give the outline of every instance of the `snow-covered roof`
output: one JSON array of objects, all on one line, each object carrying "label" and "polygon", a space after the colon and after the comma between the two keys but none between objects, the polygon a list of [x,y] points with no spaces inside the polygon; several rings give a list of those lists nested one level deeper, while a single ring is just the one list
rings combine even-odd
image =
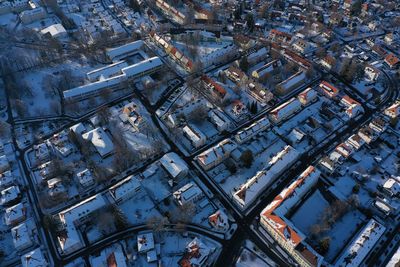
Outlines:
[{"label": "snow-covered roof", "polygon": [[125,61],[119,61],[114,63],[98,69],[95,69],[87,73],[86,74],[87,78],[91,81],[93,82],[97,80],[106,79],[117,74],[121,74],[122,72],[121,70],[129,66],[127,62]]},{"label": "snow-covered roof", "polygon": [[179,261],[179,265],[183,267],[190,266],[203,266],[205,261],[213,249],[204,244],[201,240],[196,237],[187,245],[185,253],[181,259]]},{"label": "snow-covered roof", "polygon": [[19,221],[25,218],[26,214],[26,209],[22,203],[20,203],[6,209],[5,212],[5,219],[6,225],[10,225],[14,223],[15,221]]},{"label": "snow-covered roof", "polygon": [[120,58],[124,56],[128,56],[133,52],[138,50],[142,47],[144,43],[142,40],[138,40],[130,43],[128,43],[118,47],[112,48],[107,49],[107,56],[112,60],[117,57]]},{"label": "snow-covered roof", "polygon": [[164,168],[174,179],[182,173],[187,173],[188,171],[188,167],[186,163],[175,153],[171,152],[166,154],[160,159],[160,162]]},{"label": "snow-covered roof", "polygon": [[152,232],[149,232],[145,233],[138,233],[137,240],[138,251],[139,253],[148,251],[154,249],[154,241],[153,234]]},{"label": "snow-covered roof", "polygon": [[301,103],[298,99],[293,97],[289,100],[283,103],[271,111],[270,110],[269,115],[274,121],[279,121],[286,118],[290,116],[301,108]]},{"label": "snow-covered roof", "polygon": [[173,193],[174,198],[177,199],[180,204],[183,205],[183,204],[191,202],[196,199],[203,195],[203,193],[201,189],[194,183],[192,181]]},{"label": "snow-covered roof", "polygon": [[58,24],[49,25],[51,26],[45,28],[40,32],[43,34],[49,33],[51,36],[55,37],[61,35],[66,34],[66,29],[61,25],[63,24],[56,23]]},{"label": "snow-covered roof", "polygon": [[386,229],[385,227],[373,219],[370,220],[360,233],[355,237],[351,243],[341,255],[334,266],[338,267],[355,266],[360,266],[364,259],[369,253],[378,241],[385,231]]},{"label": "snow-covered roof", "polygon": [[117,201],[124,199],[128,196],[132,195],[133,193],[138,191],[141,187],[141,185],[138,179],[134,175],[130,175],[110,188],[110,192],[113,198]]},{"label": "snow-covered roof", "polygon": [[40,248],[36,248],[36,249],[29,252],[23,255],[21,258],[22,267],[44,267],[48,266],[48,263],[43,254]]},{"label": "snow-covered roof", "polygon": [[122,71],[126,76],[127,77],[132,77],[137,75],[143,72],[145,72],[152,69],[157,68],[163,65],[163,63],[159,57],[153,57],[144,60],[133,65],[131,65],[122,69]]},{"label": "snow-covered roof", "polygon": [[11,172],[9,170],[5,172],[0,174],[0,188],[3,188],[9,186],[14,183],[14,177]]},{"label": "snow-covered roof", "polygon": [[90,170],[86,169],[82,171],[81,171],[76,174],[78,178],[80,184],[86,186],[94,183],[94,178]]},{"label": "snow-covered roof", "polygon": [[33,244],[32,241],[31,236],[28,230],[27,224],[26,223],[22,223],[16,226],[11,229],[12,238],[13,238],[14,247],[19,250],[19,249],[23,249]]},{"label": "snow-covered roof", "polygon": [[104,266],[113,267],[125,267],[127,266],[126,261],[126,257],[124,253],[120,244],[116,243],[106,248],[101,251],[100,255],[90,257],[90,262],[91,266],[96,266],[100,267]]},{"label": "snow-covered roof", "polygon": [[88,140],[91,142],[96,149],[99,154],[103,157],[108,155],[114,151],[114,147],[113,143],[106,133],[102,128],[98,127],[82,135],[83,139]]},{"label": "snow-covered roof", "polygon": [[242,142],[249,139],[254,136],[258,133],[264,130],[270,126],[270,124],[269,120],[265,117],[263,117],[263,118],[255,122],[249,126],[240,131],[235,135],[235,139],[239,142]]},{"label": "snow-covered roof", "polygon": [[400,194],[400,182],[397,180],[393,178],[389,178],[383,185],[383,189],[384,188],[389,191],[393,194]]},{"label": "snow-covered roof", "polygon": [[11,202],[15,200],[19,197],[20,197],[20,190],[18,186],[12,186],[5,189],[0,192],[1,196],[0,203],[3,205]]},{"label": "snow-covered roof", "polygon": [[245,207],[254,201],[264,188],[276,179],[281,173],[295,162],[301,154],[297,150],[292,147],[288,145],[281,151],[276,154],[268,163],[267,167],[263,170],[259,172],[254,176],[246,181],[243,185],[241,185],[237,191],[233,193],[234,199],[241,205]]},{"label": "snow-covered roof", "polygon": [[78,123],[70,127],[70,130],[74,132],[76,134],[81,134],[85,132],[86,131],[86,127],[82,124],[84,123]]}]

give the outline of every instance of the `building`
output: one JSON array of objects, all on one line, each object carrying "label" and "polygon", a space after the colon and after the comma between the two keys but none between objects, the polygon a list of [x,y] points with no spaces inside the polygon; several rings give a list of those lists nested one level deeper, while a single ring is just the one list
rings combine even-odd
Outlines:
[{"label": "building", "polygon": [[178,204],[182,206],[189,203],[194,204],[199,200],[204,197],[204,193],[203,192],[195,183],[191,182],[190,182],[178,190],[173,193],[174,200],[175,199],[178,203]]},{"label": "building", "polygon": [[373,219],[370,219],[366,226],[362,230],[345,249],[339,258],[336,262],[334,266],[336,267],[357,266],[361,266],[365,258],[372,250],[379,240],[383,235],[386,229],[385,227]]},{"label": "building", "polygon": [[18,186],[12,186],[5,189],[0,192],[1,197],[0,200],[0,204],[4,206],[4,205],[8,205],[14,203],[21,198],[21,194],[20,190]]},{"label": "building", "polygon": [[341,98],[340,103],[345,107],[345,111],[346,115],[350,118],[353,118],[364,112],[364,110],[360,103],[349,97],[348,95],[345,95]]},{"label": "building", "polygon": [[139,232],[137,238],[137,242],[138,252],[141,253],[145,253],[149,251],[154,249],[155,247],[153,233],[151,232]]},{"label": "building", "polygon": [[14,184],[15,182],[14,176],[12,175],[11,171],[5,171],[7,172],[0,173],[0,189],[6,188]]},{"label": "building", "polygon": [[42,252],[40,248],[36,248],[36,249],[31,251],[28,253],[23,255],[21,258],[22,267],[45,267],[49,266],[47,261]]},{"label": "building", "polygon": [[98,69],[95,69],[86,73],[86,77],[90,80],[88,81],[95,82],[101,80],[108,79],[121,73],[121,69],[123,69],[129,66],[127,62],[125,61],[118,61],[116,62],[108,65]]},{"label": "building", "polygon": [[278,84],[277,85],[277,93],[278,91],[280,95],[285,95],[304,84],[306,79],[306,76],[304,71],[299,71],[287,79]]},{"label": "building", "polygon": [[58,23],[59,24],[54,24],[47,27],[40,31],[42,35],[49,35],[54,38],[63,38],[67,36],[67,32],[63,25]]},{"label": "building", "polygon": [[196,237],[187,245],[186,250],[183,256],[178,262],[178,263],[180,267],[203,266],[208,266],[207,262],[208,258],[213,251],[215,250],[214,248],[210,248],[204,244],[201,240]]},{"label": "building", "polygon": [[201,78],[201,80],[207,91],[218,100],[221,101],[223,101],[227,95],[227,91],[219,84],[212,79],[207,76],[208,75],[203,75]]},{"label": "building", "polygon": [[166,154],[160,159],[160,163],[164,170],[174,179],[181,179],[187,176],[189,171],[187,164],[174,152],[171,152]]},{"label": "building", "polygon": [[305,236],[285,217],[290,211],[309,191],[317,182],[320,176],[320,171],[313,166],[309,166],[298,178],[278,195],[275,198],[260,214],[260,221],[261,225],[283,249],[293,257],[300,266],[320,266],[324,258],[314,251],[305,241]]},{"label": "building", "polygon": [[252,53],[247,56],[247,60],[250,65],[254,65],[264,60],[268,57],[268,50],[264,47],[263,47]]},{"label": "building", "polygon": [[91,219],[90,215],[95,211],[107,205],[102,195],[97,194],[80,202],[77,204],[67,209],[62,211],[57,215],[59,219],[63,225],[64,229],[57,237],[59,248],[60,254],[69,254],[83,247],[84,243],[77,227]]},{"label": "building", "polygon": [[371,81],[376,81],[378,79],[379,75],[380,74],[378,69],[370,65],[367,65],[364,69],[365,77]]},{"label": "building", "polygon": [[19,16],[23,24],[27,24],[46,18],[47,16],[46,10],[42,7],[36,7],[36,8],[29,10],[22,11]]},{"label": "building", "polygon": [[329,70],[330,70],[334,67],[336,62],[335,58],[331,57],[333,56],[328,55],[324,57],[320,62],[323,67]]},{"label": "building", "polygon": [[358,134],[354,134],[348,138],[346,142],[347,144],[351,145],[354,149],[356,151],[360,149],[365,143],[365,142]]},{"label": "building", "polygon": [[183,135],[188,138],[192,145],[196,148],[198,148],[202,146],[206,143],[206,135],[199,130],[196,126],[187,124],[189,125],[184,126],[182,130],[183,130]]},{"label": "building", "polygon": [[6,156],[7,155],[1,155],[0,158],[0,173],[2,173],[10,169],[10,165],[8,160]]},{"label": "building", "polygon": [[292,45],[293,49],[296,51],[300,52],[301,54],[305,54],[310,52],[312,48],[312,45],[311,47],[310,43],[303,39],[299,38],[299,39],[295,41]]},{"label": "building", "polygon": [[233,198],[236,203],[243,209],[247,208],[250,204],[254,202],[260,193],[261,193],[273,182],[288,168],[294,164],[298,159],[300,157],[300,153],[292,147],[288,145],[283,150],[279,152],[273,157],[271,159],[263,170],[258,172],[256,175],[247,180],[247,181],[232,192]]},{"label": "building", "polygon": [[339,89],[338,89],[332,85],[325,81],[322,81],[319,86],[319,87],[324,95],[330,98],[334,98],[338,95],[339,91]]},{"label": "building", "polygon": [[140,182],[136,176],[130,175],[110,188],[109,191],[114,200],[117,204],[119,204],[128,200],[135,196],[141,190],[141,186]]},{"label": "building", "polygon": [[227,131],[231,126],[231,122],[227,116],[221,111],[217,109],[211,109],[208,113],[208,115],[211,121],[217,128],[219,132]]},{"label": "building", "polygon": [[70,101],[78,101],[83,100],[87,98],[94,97],[100,95],[105,89],[113,91],[121,88],[121,83],[128,80],[132,80],[147,75],[149,75],[161,69],[163,65],[162,61],[157,57],[153,57],[144,60],[135,64],[122,68],[119,74],[106,79],[101,80],[91,83],[86,84],[75,88],[64,91],[63,94],[64,99]]},{"label": "building", "polygon": [[392,69],[397,67],[400,61],[399,58],[398,58],[393,54],[389,54],[385,57],[384,61],[391,69],[392,67]]},{"label": "building", "polygon": [[236,149],[237,148],[237,144],[230,139],[225,139],[215,146],[211,148],[206,150],[196,157],[196,160],[203,169],[207,171],[215,167],[221,163],[225,160],[231,155],[232,151]]},{"label": "building", "polygon": [[94,185],[95,181],[95,180],[90,170],[86,169],[85,170],[78,172],[76,175],[81,186],[86,187],[88,187]]},{"label": "building", "polygon": [[291,99],[277,107],[271,111],[269,113],[269,117],[271,121],[275,123],[279,123],[284,120],[288,118],[298,111],[302,108],[301,102],[296,98],[291,98]]},{"label": "building", "polygon": [[209,216],[209,222],[212,227],[218,230],[223,230],[224,232],[228,230],[229,228],[229,222],[228,217],[224,211],[220,210],[217,211]]},{"label": "building", "polygon": [[243,83],[247,81],[248,79],[247,75],[241,70],[238,68],[234,66],[230,66],[225,72],[226,76],[232,81],[236,83]]},{"label": "building", "polygon": [[274,29],[273,29],[269,32],[268,39],[277,43],[287,43],[291,41],[292,37],[290,34]]},{"label": "building", "polygon": [[20,203],[6,209],[5,212],[5,224],[9,226],[11,225],[15,225],[25,220],[26,218],[26,209],[22,203]]},{"label": "building", "polygon": [[269,75],[275,74],[282,66],[282,64],[280,60],[278,59],[270,62],[257,69],[252,72],[252,77],[256,79],[262,80],[266,78]]},{"label": "building", "polygon": [[390,117],[391,118],[397,118],[399,116],[400,112],[400,100],[396,100],[396,102],[389,107],[384,110],[384,114]]},{"label": "building", "polygon": [[100,255],[90,257],[90,264],[91,266],[95,266],[102,267],[100,266],[115,267],[127,267],[126,261],[126,257],[122,248],[122,246],[118,243],[116,243],[106,248],[101,251]]},{"label": "building", "polygon": [[310,87],[306,89],[305,90],[298,94],[297,98],[301,103],[303,106],[307,106],[308,104],[312,102],[316,99],[317,99],[318,95],[316,91]]},{"label": "building", "polygon": [[382,186],[383,191],[391,197],[400,197],[400,186],[399,177],[396,177],[396,179],[394,178],[389,178]]},{"label": "building", "polygon": [[21,223],[11,229],[11,233],[13,240],[14,246],[16,250],[21,251],[33,245],[32,237],[29,229],[28,228],[26,223]]},{"label": "building", "polygon": [[249,126],[238,132],[235,136],[235,140],[240,144],[245,142],[249,140],[253,137],[257,135],[259,133],[267,129],[270,125],[270,124],[269,120],[265,117],[255,122]]},{"label": "building", "polygon": [[110,48],[106,50],[106,54],[108,58],[114,62],[119,62],[119,61],[135,54],[136,53],[143,47],[144,43],[142,40],[138,40],[133,42],[122,45],[114,48]]},{"label": "building", "polygon": [[110,155],[114,152],[114,145],[108,135],[102,128],[98,127],[88,132],[83,134],[82,137],[84,139],[90,141],[98,153],[102,158],[104,158]]}]

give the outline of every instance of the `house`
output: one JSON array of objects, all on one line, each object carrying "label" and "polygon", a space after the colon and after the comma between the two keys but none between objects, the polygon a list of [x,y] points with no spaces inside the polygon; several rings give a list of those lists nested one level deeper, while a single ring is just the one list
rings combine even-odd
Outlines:
[{"label": "house", "polygon": [[48,35],[54,38],[63,38],[67,36],[67,32],[63,25],[59,23],[48,26],[39,32],[44,35]]},{"label": "house", "polygon": [[385,43],[389,44],[390,45],[393,43],[394,39],[394,35],[391,31],[390,33],[387,33],[384,38]]},{"label": "house", "polygon": [[187,246],[184,254],[180,260],[179,259],[178,263],[180,267],[199,266],[208,266],[207,262],[208,258],[210,255],[215,249],[216,248],[210,248],[204,244],[201,240],[196,237],[187,245]]},{"label": "house", "polygon": [[261,225],[280,246],[282,248],[293,257],[296,262],[301,266],[305,266],[309,267],[314,266],[320,266],[323,261],[323,257],[316,252],[306,243],[306,239],[304,234],[300,232],[286,216],[303,198],[313,187],[319,179],[321,172],[313,166],[309,166],[304,172],[300,174],[298,178],[273,199],[260,214],[260,221]]},{"label": "house", "polygon": [[399,179],[397,176],[395,180],[395,178],[389,178],[382,186],[383,191],[389,195],[391,197],[400,197],[400,184]]},{"label": "house", "polygon": [[292,48],[297,51],[303,54],[309,53],[312,47],[311,47],[310,43],[303,39],[299,38],[292,44]]},{"label": "house", "polygon": [[329,55],[328,55],[324,57],[320,62],[321,65],[328,70],[330,70],[335,66],[336,60],[335,58]]},{"label": "house", "polygon": [[95,184],[95,180],[90,170],[86,169],[85,170],[78,172],[76,175],[81,186],[82,185],[84,187],[88,187]]},{"label": "house", "polygon": [[102,80],[111,78],[111,77],[120,75],[122,69],[127,67],[129,66],[127,62],[125,61],[118,61],[113,63],[97,69],[92,70],[86,73],[86,76],[90,82],[94,83],[94,82]]},{"label": "house", "polygon": [[171,152],[166,154],[160,159],[160,163],[164,170],[174,179],[181,179],[187,176],[189,171],[189,169],[187,165],[184,160],[179,157],[175,152]]},{"label": "house", "polygon": [[392,69],[397,67],[400,61],[398,57],[397,57],[393,54],[389,54],[385,57],[384,62]]},{"label": "house", "polygon": [[208,75],[203,75],[201,78],[201,80],[203,84],[208,92],[217,99],[221,101],[224,100],[227,95],[227,91],[219,84],[212,79],[207,76]]},{"label": "house", "polygon": [[237,34],[233,36],[233,39],[236,45],[237,45],[244,50],[247,50],[253,46],[254,46],[255,42],[256,41],[242,34]]},{"label": "house", "polygon": [[61,178],[56,177],[47,181],[48,191],[48,195],[51,197],[56,198],[64,195],[68,196],[68,191],[64,186]]},{"label": "house", "polygon": [[117,183],[114,186],[110,187],[109,191],[112,197],[117,204],[119,204],[126,201],[130,199],[139,193],[141,189],[141,185],[139,180],[136,176],[132,175],[130,175]]},{"label": "house", "polygon": [[248,111],[246,105],[241,101],[237,99],[232,102],[232,106],[231,110],[234,115],[238,117],[244,114]]},{"label": "house", "polygon": [[247,90],[250,94],[253,97],[258,101],[262,103],[267,103],[273,99],[274,97],[273,93],[270,91],[264,88],[262,84],[256,82],[252,82],[247,84]]},{"label": "house", "polygon": [[91,266],[96,266],[101,267],[99,266],[116,267],[127,267],[126,261],[126,257],[123,250],[121,245],[117,243],[114,244],[106,248],[101,251],[100,255],[90,257],[90,262]]},{"label": "house", "polygon": [[108,135],[102,128],[98,127],[84,134],[83,133],[82,138],[91,142],[94,147],[99,155],[103,158],[105,158],[110,155],[114,152],[114,145]]},{"label": "house", "polygon": [[378,78],[380,73],[378,69],[370,65],[367,65],[364,69],[365,77],[371,81],[376,81]]},{"label": "house", "polygon": [[4,206],[4,205],[8,205],[14,203],[21,198],[22,195],[18,186],[12,186],[5,189],[0,192],[1,197],[0,200],[0,204]]},{"label": "house", "polygon": [[206,139],[207,139],[206,135],[199,130],[196,126],[187,124],[189,125],[184,126],[182,130],[183,130],[183,135],[188,138],[192,145],[196,148],[198,148],[202,146],[206,143]]},{"label": "house", "polygon": [[178,203],[178,204],[182,206],[189,203],[194,204],[199,200],[204,197],[203,191],[194,183],[192,181],[173,193],[174,200],[175,199]]},{"label": "house", "polygon": [[154,249],[155,246],[154,241],[153,233],[151,232],[139,232],[137,238],[137,242],[138,252],[141,253],[145,253],[149,251]]},{"label": "house", "polygon": [[208,170],[215,167],[221,163],[231,155],[232,151],[236,149],[237,148],[237,144],[233,142],[233,141],[229,139],[225,139],[219,143],[215,146],[203,152],[199,155],[196,158],[197,161],[202,168],[207,171]]},{"label": "house", "polygon": [[249,140],[256,135],[261,132],[267,129],[270,125],[270,124],[269,120],[265,117],[261,119],[246,127],[238,132],[235,136],[235,140],[240,144],[241,144]]},{"label": "house", "polygon": [[297,128],[293,128],[287,136],[287,139],[291,142],[292,146],[293,144],[298,143],[302,141],[306,135],[301,129]]},{"label": "house", "polygon": [[69,208],[58,213],[57,215],[62,224],[64,229],[57,237],[59,248],[59,252],[62,254],[69,254],[83,247],[84,243],[81,237],[77,228],[79,225],[84,223],[91,219],[90,215],[95,211],[107,205],[105,200],[102,195],[98,194],[84,200]]},{"label": "house", "polygon": [[208,112],[208,115],[211,121],[217,128],[219,132],[227,131],[231,126],[231,122],[227,116],[221,111],[217,109],[213,109]]},{"label": "house", "polygon": [[238,68],[234,66],[230,66],[225,72],[226,76],[232,81],[236,83],[245,82],[246,82],[248,78],[246,74],[241,70]]},{"label": "house", "polygon": [[217,211],[209,216],[209,222],[212,227],[218,230],[220,230],[227,231],[229,228],[229,224],[228,217],[224,211],[220,210]]},{"label": "house", "polygon": [[345,111],[346,115],[350,118],[351,118],[355,117],[364,112],[364,110],[360,103],[351,98],[347,95],[345,95],[341,98],[340,103],[346,108]]},{"label": "house", "polygon": [[36,8],[29,10],[25,10],[21,12],[19,16],[23,24],[27,24],[43,19],[47,17],[47,13],[45,9],[42,7],[36,7]]},{"label": "house", "polygon": [[50,152],[48,147],[46,143],[42,143],[34,146],[35,156],[38,161],[43,161],[48,160],[50,156]]},{"label": "house", "polygon": [[288,43],[291,41],[292,37],[293,36],[289,34],[275,29],[273,29],[269,32],[268,39],[270,39],[272,41],[279,43]]},{"label": "house", "polygon": [[319,86],[319,87],[324,95],[330,98],[334,98],[338,95],[339,91],[339,89],[338,89],[329,83],[325,81],[322,81]]},{"label": "house", "polygon": [[344,158],[348,158],[353,152],[353,150],[352,146],[349,145],[345,143],[342,143],[338,145],[335,149],[335,151],[342,155]]},{"label": "house", "polygon": [[298,94],[297,98],[303,106],[307,106],[308,104],[312,102],[316,99],[317,99],[318,95],[316,91],[310,87],[306,89],[305,90]]},{"label": "house", "polygon": [[275,74],[282,66],[282,64],[280,60],[278,59],[270,62],[257,69],[252,72],[252,77],[256,79],[263,80],[269,75]]},{"label": "house", "polygon": [[356,266],[361,266],[365,258],[373,249],[383,235],[386,229],[385,227],[373,219],[370,219],[368,223],[364,227],[356,236],[341,254],[337,261],[335,263],[335,267]]},{"label": "house", "polygon": [[0,189],[6,188],[14,184],[15,182],[14,176],[12,175],[11,171],[5,171],[7,172],[0,173]]},{"label": "house", "polygon": [[281,95],[285,95],[289,93],[295,89],[303,85],[306,79],[306,76],[304,71],[298,71],[298,72],[294,74],[287,79],[277,84],[277,93],[279,93]]},{"label": "house", "polygon": [[348,144],[352,146],[356,151],[360,149],[365,143],[365,142],[358,134],[354,134],[348,138],[346,142]]},{"label": "house", "polygon": [[70,127],[70,130],[77,135],[82,135],[85,131],[86,133],[86,127],[82,124],[84,123],[78,123]]},{"label": "house", "polygon": [[363,127],[358,131],[358,135],[365,141],[365,143],[369,144],[374,141],[378,138],[378,135],[367,125]]},{"label": "house", "polygon": [[328,174],[332,174],[336,169],[338,167],[337,162],[331,159],[330,157],[326,156],[319,161],[319,166],[321,169],[323,171]]},{"label": "house", "polygon": [[397,118],[399,116],[400,112],[400,100],[396,100],[396,102],[389,107],[384,110],[384,114],[390,117],[391,118]]},{"label": "house", "polygon": [[1,155],[0,158],[0,173],[2,173],[10,169],[9,161],[8,160],[6,156],[7,155]]},{"label": "house", "polygon": [[40,248],[36,248],[36,249],[29,252],[23,255],[21,258],[22,267],[45,267],[49,266],[49,265]]},{"label": "house", "polygon": [[376,117],[370,121],[368,125],[372,130],[373,130],[379,135],[385,131],[386,131],[387,127],[387,122],[381,118],[380,117]]},{"label": "house", "polygon": [[11,233],[13,240],[14,246],[16,250],[21,251],[33,245],[32,237],[29,229],[26,223],[21,223],[11,229]]},{"label": "house", "polygon": [[274,156],[271,159],[263,170],[258,172],[257,174],[249,179],[243,184],[236,188],[232,192],[233,200],[243,209],[247,208],[251,203],[255,201],[259,194],[265,190],[265,188],[275,181],[285,170],[291,166],[297,161],[300,156],[299,152],[291,146],[287,145],[284,149],[279,152]]},{"label": "house", "polygon": [[119,113],[119,117],[123,123],[129,123],[134,129],[138,131],[139,130],[139,126],[144,123],[144,119],[143,118],[139,113],[137,104],[133,102],[126,104],[122,109],[122,111],[120,115]]},{"label": "house", "polygon": [[291,98],[291,99],[284,103],[280,105],[271,111],[269,113],[269,117],[271,121],[275,123],[279,123],[284,120],[288,118],[298,111],[302,108],[301,102],[296,98]]},{"label": "house", "polygon": [[263,47],[252,53],[247,56],[247,60],[250,65],[254,65],[264,60],[268,57],[268,50],[264,47]]},{"label": "house", "polygon": [[106,49],[106,54],[109,59],[114,62],[116,62],[121,61],[121,60],[133,55],[136,53],[143,47],[144,43],[142,40],[136,40],[138,41],[131,42],[117,47],[111,48]]},{"label": "house", "polygon": [[51,142],[48,142],[50,148],[51,147],[61,155],[61,156],[66,157],[70,155],[74,150],[74,146],[72,142],[69,139],[68,132],[64,130],[54,135],[48,140]]},{"label": "house", "polygon": [[22,203],[20,203],[6,209],[5,212],[5,223],[7,226],[14,225],[15,225],[25,220],[26,218],[26,209]]}]

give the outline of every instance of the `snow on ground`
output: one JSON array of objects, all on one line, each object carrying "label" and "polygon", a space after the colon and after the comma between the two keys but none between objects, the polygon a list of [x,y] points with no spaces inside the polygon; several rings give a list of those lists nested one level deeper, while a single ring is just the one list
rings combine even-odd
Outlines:
[{"label": "snow on ground", "polygon": [[316,190],[301,206],[294,214],[290,219],[297,228],[302,232],[308,236],[310,233],[310,227],[318,223],[320,214],[329,206],[329,202],[324,198],[319,190]]}]

